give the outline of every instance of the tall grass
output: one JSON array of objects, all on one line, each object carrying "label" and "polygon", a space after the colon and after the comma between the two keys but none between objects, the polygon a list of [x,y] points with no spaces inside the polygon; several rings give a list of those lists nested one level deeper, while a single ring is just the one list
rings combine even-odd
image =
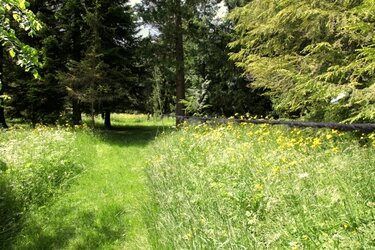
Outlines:
[{"label": "tall grass", "polygon": [[[147,228],[143,219],[143,204],[149,201],[144,170],[146,158],[148,154],[148,144],[154,139],[156,134],[166,129],[163,124],[172,124],[167,120],[149,119],[143,115],[114,114],[113,119],[113,129],[98,129],[91,133],[83,131],[79,128],[73,132],[68,130],[66,138],[72,137],[73,144],[68,146],[44,144],[45,150],[61,155],[67,152],[67,148],[72,149],[76,158],[74,162],[85,164],[83,173],[76,177],[73,182],[68,182],[69,190],[64,189],[57,193],[51,202],[36,209],[29,210],[21,229],[14,237],[12,249],[149,249]],[[53,133],[67,132],[58,130]],[[97,122],[104,123],[98,118]]]},{"label": "tall grass", "polygon": [[301,130],[278,127],[228,124],[224,126],[186,126],[180,131],[159,138],[153,147],[154,156],[150,159],[148,173],[155,204],[149,206],[150,226],[153,232],[152,243],[155,249],[325,249],[341,248],[350,249],[375,249],[375,135],[365,136],[358,140],[347,134],[332,130]]},{"label": "tall grass", "polygon": [[68,129],[59,129],[40,126],[35,129],[17,129],[1,131],[0,136],[0,245],[0,249],[7,249],[13,238],[19,230],[25,216],[29,211],[45,205],[58,194],[66,190],[72,180],[81,172],[85,169],[82,158],[84,157],[84,148],[80,141],[84,139],[84,132],[78,133]]}]

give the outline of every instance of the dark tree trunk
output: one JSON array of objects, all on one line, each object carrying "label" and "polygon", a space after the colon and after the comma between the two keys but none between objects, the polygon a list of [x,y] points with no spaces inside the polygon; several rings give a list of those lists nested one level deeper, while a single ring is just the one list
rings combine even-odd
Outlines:
[{"label": "dark tree trunk", "polygon": [[[81,53],[82,49],[81,42],[81,35],[80,28],[78,22],[78,21],[81,17],[80,16],[80,10],[81,9],[77,8],[74,13],[73,22],[75,26],[73,27],[72,38],[72,59],[77,62],[78,62],[82,59]],[[73,117],[72,118],[73,125],[81,125],[82,123],[82,116],[81,103],[78,97],[73,95],[72,100]],[[78,86],[74,85],[72,86],[73,92],[77,92],[79,91]]]},{"label": "dark tree trunk", "polygon": [[3,101],[1,97],[0,102],[0,123],[2,128],[8,128],[8,126],[5,119],[5,114],[3,105]]},{"label": "dark tree trunk", "polygon": [[107,129],[110,129],[111,127],[111,121],[110,117],[111,113],[109,110],[106,110],[104,113],[104,120],[105,118],[104,124]]},{"label": "dark tree trunk", "polygon": [[[5,86],[3,74],[4,74],[4,50],[2,45],[0,43],[0,96],[4,94],[5,92]],[[0,123],[3,128],[8,128],[8,126],[5,119],[4,104],[4,99],[0,97]]]},{"label": "dark tree trunk", "polygon": [[178,116],[185,116],[185,109],[184,104],[180,102],[185,99],[185,83],[184,60],[183,40],[182,19],[181,0],[176,0],[175,26],[175,42],[176,64],[176,127],[183,121]]},{"label": "dark tree trunk", "polygon": [[80,125],[82,124],[81,107],[79,100],[75,97],[73,97],[72,104],[73,111],[73,115],[72,119],[73,125]]}]

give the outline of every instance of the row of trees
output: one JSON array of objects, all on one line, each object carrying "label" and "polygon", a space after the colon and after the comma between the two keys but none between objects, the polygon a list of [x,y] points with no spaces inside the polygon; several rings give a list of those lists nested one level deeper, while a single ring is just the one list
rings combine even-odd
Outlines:
[{"label": "row of trees", "polygon": [[[336,121],[373,121],[375,116],[374,91],[375,4],[373,0],[325,1],[295,1],[253,0],[249,2],[238,0],[226,0],[225,4],[229,11],[229,21],[217,17],[219,2],[212,0],[183,1],[179,0],[145,0],[132,8],[126,0],[52,0],[31,0],[29,9],[25,0],[6,0],[1,2],[0,11],[1,25],[1,91],[0,120],[5,127],[4,106],[8,116],[21,118],[34,122],[55,123],[63,113],[71,116],[72,124],[80,124],[82,111],[93,116],[101,112],[105,117],[106,125],[110,127],[110,113],[116,111],[136,110],[158,114],[169,113],[203,115],[231,115],[235,113],[248,113],[260,115],[272,114],[276,117],[299,118]],[[140,23],[150,26],[153,36],[143,37],[137,35]],[[34,77],[15,66],[11,61],[15,61],[29,71],[34,72]],[[35,66],[39,66],[38,53],[44,66],[37,71]],[[38,36],[28,37],[39,30]]]},{"label": "row of trees", "polygon": [[[13,9],[0,15],[8,20],[18,37],[34,48],[33,56],[38,54],[44,66],[36,72],[34,67],[35,79],[11,63],[13,50],[3,51],[1,63],[4,68],[2,91],[9,97],[6,102],[6,112],[9,117],[20,117],[33,123],[53,123],[59,120],[62,114],[71,115],[71,124],[80,124],[82,111],[93,116],[101,112],[105,117],[106,125],[110,127],[110,113],[114,111],[136,110],[158,114],[170,113],[174,112],[178,115],[189,114],[210,114],[231,115],[236,112],[261,114],[271,109],[266,99],[259,96],[260,92],[251,90],[246,87],[248,80],[242,77],[242,72],[229,61],[227,44],[230,40],[231,26],[229,22],[220,21],[216,16],[218,5],[216,1],[145,1],[133,8],[125,0],[96,0],[92,1],[74,0],[60,1],[33,0],[28,7],[44,25],[38,24],[39,34],[31,38],[22,33],[16,19],[12,18]],[[147,37],[141,37],[137,35],[139,23],[147,23],[157,35]],[[26,7],[28,3],[24,1],[13,1],[21,3]],[[30,65],[40,66],[39,62],[34,64],[30,61]]]},{"label": "row of trees", "polygon": [[[131,85],[135,80],[129,76],[133,66],[133,54],[135,27],[133,13],[125,1],[120,0],[114,1],[105,0],[89,1],[72,0],[64,1],[55,1],[35,0],[30,2],[29,12],[33,11],[37,17],[44,25],[40,32],[32,38],[25,37],[20,31],[22,24],[16,25],[17,18],[12,9],[2,14],[3,18],[9,20],[9,26],[13,28],[16,35],[34,48],[38,51],[43,64],[39,72],[41,76],[33,79],[9,62],[14,57],[13,53],[14,49],[8,49],[8,53],[2,53],[4,57],[0,64],[4,66],[4,80],[1,89],[10,97],[6,105],[8,115],[14,117],[21,117],[34,123],[43,122],[50,123],[56,121],[64,111],[72,109],[72,124],[80,124],[82,111],[94,113],[104,112],[109,121],[110,110],[115,110],[119,99],[123,102],[130,98],[124,98],[128,93],[122,86]],[[25,7],[28,3],[24,1],[8,1],[22,3]],[[30,64],[37,65],[33,61],[28,60]],[[7,41],[5,37],[2,41]]]},{"label": "row of trees", "polygon": [[[170,86],[176,85],[176,114],[181,116],[185,113],[197,115],[222,115],[229,116],[238,113],[266,114],[271,111],[270,103],[267,98],[261,96],[263,90],[252,90],[248,88],[249,78],[243,76],[243,72],[235,66],[234,62],[229,61],[228,55],[230,51],[227,46],[232,37],[232,27],[231,23],[217,16],[220,5],[218,1],[210,0],[183,1],[169,0],[163,1],[151,0],[144,0],[137,8],[144,22],[152,26],[159,34],[150,41],[154,56],[149,62],[153,72],[155,88],[153,96],[159,98],[160,112],[170,111],[169,107],[163,104],[163,100],[169,99],[164,92]],[[226,5],[232,8],[240,4],[240,1],[227,1]]]}]

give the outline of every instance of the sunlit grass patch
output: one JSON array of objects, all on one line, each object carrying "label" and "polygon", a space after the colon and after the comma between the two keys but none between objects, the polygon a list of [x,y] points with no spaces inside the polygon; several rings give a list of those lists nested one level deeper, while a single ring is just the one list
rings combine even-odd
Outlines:
[{"label": "sunlit grass patch", "polygon": [[374,135],[364,135],[360,142],[349,134],[333,130],[304,130],[265,126],[229,124],[220,126],[201,125],[195,126],[186,126],[182,130],[160,138],[154,146],[154,154],[149,163],[150,188],[154,194],[157,209],[153,216],[154,244],[155,248],[231,248],[235,249],[248,248],[258,249],[275,248],[332,248],[344,246],[350,249],[374,246],[375,218],[375,158]]},{"label": "sunlit grass patch", "polygon": [[[175,123],[175,118],[171,117],[163,117],[153,116],[146,114],[119,113],[112,113],[110,117],[111,117],[111,125],[116,128],[116,127],[131,126],[140,126],[144,127],[151,126],[173,126]],[[104,120],[101,115],[95,116],[96,127],[99,128],[104,126]],[[83,116],[84,121],[87,125],[85,126],[91,126],[91,118],[88,116]]]},{"label": "sunlit grass patch", "polygon": [[[143,219],[143,204],[150,203],[144,173],[145,159],[148,154],[148,145],[150,141],[154,140],[155,136],[168,128],[158,124],[158,120],[144,120],[140,123],[134,123],[125,116],[121,116],[112,130],[102,129],[98,125],[98,129],[90,130],[87,125],[70,127],[69,123],[63,130],[74,136],[74,149],[78,154],[77,162],[85,165],[84,171],[74,179],[68,189],[64,189],[56,195],[48,204],[29,211],[20,231],[15,235],[12,246],[13,249],[149,249],[147,228]],[[143,116],[131,116],[135,119],[145,118]],[[64,151],[64,147],[53,149]]]}]

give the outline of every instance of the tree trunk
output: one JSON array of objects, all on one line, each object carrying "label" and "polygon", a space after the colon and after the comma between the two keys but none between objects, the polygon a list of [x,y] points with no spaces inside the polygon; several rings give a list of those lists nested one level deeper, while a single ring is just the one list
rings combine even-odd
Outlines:
[{"label": "tree trunk", "polygon": [[105,119],[104,124],[107,129],[110,129],[111,127],[111,122],[110,118],[111,112],[108,110],[107,109],[104,113]]},{"label": "tree trunk", "polygon": [[175,109],[176,117],[176,127],[183,121],[180,117],[185,115],[185,109],[184,104],[180,102],[185,99],[185,83],[184,60],[183,37],[182,23],[182,19],[181,0],[176,0],[175,27],[175,42],[176,64],[176,111]]},{"label": "tree trunk", "polygon": [[91,101],[91,119],[92,129],[96,128],[95,127],[95,120],[94,105],[94,101]]},{"label": "tree trunk", "polygon": [[80,101],[75,97],[73,97],[72,104],[73,111],[73,115],[72,119],[73,125],[81,125],[82,123],[81,108]]},{"label": "tree trunk", "polygon": [[[81,33],[79,25],[77,24],[77,20],[81,18],[80,16],[81,14],[79,8],[77,8],[74,13],[73,19],[74,27],[72,27],[72,59],[77,62],[78,62],[82,59],[81,52]],[[78,97],[73,95],[72,98],[73,117],[72,118],[73,125],[81,125],[82,123],[82,118],[81,103]],[[78,92],[79,91],[78,87],[74,83],[72,87],[74,93]]]},{"label": "tree trunk", "polygon": [[[0,43],[0,96],[3,95],[5,92],[5,87],[3,73],[4,75],[4,49],[2,45]],[[0,123],[3,128],[8,128],[8,126],[5,119],[4,104],[4,98],[2,98],[0,97]]]}]

